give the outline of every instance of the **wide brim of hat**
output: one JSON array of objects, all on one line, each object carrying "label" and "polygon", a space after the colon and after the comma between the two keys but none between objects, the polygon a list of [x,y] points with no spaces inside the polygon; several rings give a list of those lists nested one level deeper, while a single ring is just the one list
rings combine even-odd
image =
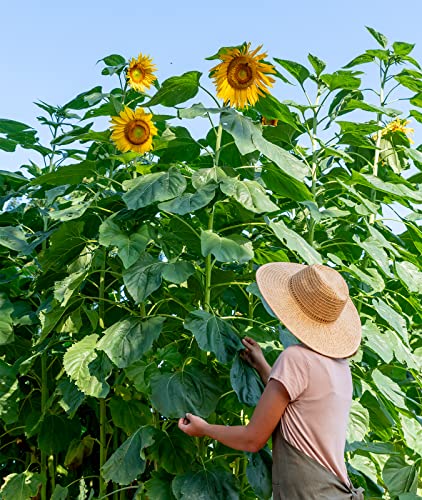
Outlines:
[{"label": "wide brim of hat", "polygon": [[361,324],[358,312],[352,301],[348,299],[342,312],[336,321],[328,323],[318,322],[308,317],[303,311],[291,293],[288,285],[290,277],[300,271],[306,266],[301,264],[282,262],[277,262],[262,265],[255,274],[258,287],[264,299],[274,313],[292,334],[309,347],[319,353],[332,358],[345,358],[355,354],[361,342]]}]

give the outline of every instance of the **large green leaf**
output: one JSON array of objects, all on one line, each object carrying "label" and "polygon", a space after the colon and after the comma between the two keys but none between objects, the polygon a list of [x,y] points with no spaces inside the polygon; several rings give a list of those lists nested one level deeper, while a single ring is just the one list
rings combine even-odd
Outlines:
[{"label": "large green leaf", "polygon": [[61,281],[55,282],[54,287],[54,298],[59,302],[61,307],[65,307],[75,292],[83,282],[86,276],[86,272],[83,270],[68,275]]},{"label": "large green leaf", "polygon": [[171,483],[173,476],[168,474],[163,470],[156,471],[152,471],[150,479],[144,483],[145,487],[145,491],[149,498],[156,500],[175,500],[172,490]]},{"label": "large green leaf", "polygon": [[101,473],[105,481],[112,481],[121,485],[127,485],[136,479],[145,469],[145,458],[143,450],[149,446],[154,442],[154,436],[155,430],[151,427],[141,427],[131,436],[114,452],[101,469]]},{"label": "large green leaf", "polygon": [[172,283],[180,284],[186,282],[189,277],[195,272],[195,268],[190,262],[177,260],[179,261],[166,263],[162,268],[162,275],[163,279]]},{"label": "large green leaf", "polygon": [[186,215],[202,208],[209,204],[215,195],[216,185],[207,184],[194,193],[185,193],[178,197],[166,202],[160,203],[158,206],[160,210],[181,215]]},{"label": "large green leaf", "polygon": [[222,192],[231,197],[232,197],[244,207],[249,210],[255,213],[271,212],[279,210],[279,207],[270,200],[269,196],[265,193],[265,189],[257,182],[248,180],[241,181],[241,180],[227,177],[220,182],[220,188]]},{"label": "large green leaf", "polygon": [[278,239],[292,251],[298,254],[306,263],[310,265],[318,263],[318,264],[322,264],[322,259],[319,253],[312,247],[297,233],[294,230],[290,229],[281,220],[277,222],[270,222],[269,226],[274,232]]},{"label": "large green leaf", "polygon": [[96,349],[104,351],[117,367],[124,368],[141,358],[145,353],[151,349],[153,343],[160,335],[165,318],[156,316],[145,319],[134,317],[129,318],[116,323],[105,330],[104,335],[97,344]]},{"label": "large green leaf", "polygon": [[406,261],[396,261],[395,266],[397,273],[402,282],[406,284],[410,292],[414,292],[422,295],[422,272],[413,263]]},{"label": "large green leaf", "polygon": [[85,179],[95,176],[96,172],[96,162],[87,160],[75,165],[70,165],[58,168],[56,171],[36,177],[30,181],[30,185],[48,185],[57,186],[67,184],[73,184],[71,185],[80,184]]},{"label": "large green leaf", "polygon": [[233,357],[237,351],[243,349],[243,345],[231,326],[228,322],[217,317],[203,310],[198,310],[191,313],[186,319],[184,324],[185,328],[191,332],[195,337],[201,349],[205,351],[210,351],[214,353],[219,361],[223,363],[228,363]]},{"label": "large green leaf", "polygon": [[247,239],[240,236],[228,237],[221,237],[211,230],[201,230],[201,250],[203,257],[211,254],[215,257],[217,261],[224,262],[228,262],[237,261],[241,263],[247,262],[253,258],[254,254],[251,242]]},{"label": "large green leaf", "polygon": [[264,117],[271,120],[279,120],[282,122],[287,123],[295,129],[301,132],[301,129],[298,124],[298,121],[296,117],[290,110],[287,105],[284,104],[279,101],[271,94],[267,94],[263,97],[260,97],[256,104],[254,106],[257,111]]},{"label": "large green leaf", "polygon": [[101,245],[108,246],[112,245],[117,247],[119,257],[120,257],[125,268],[129,267],[135,263],[139,257],[145,250],[150,240],[150,235],[148,226],[144,225],[131,234],[125,233],[111,218],[107,218],[100,226],[99,231],[99,242]]},{"label": "large green leaf", "polygon": [[196,453],[195,444],[191,438],[182,432],[176,427],[175,429],[163,431],[157,430],[154,436],[154,442],[148,450],[149,456],[159,464],[161,468],[172,474],[178,474],[189,471]]},{"label": "large green leaf", "polygon": [[225,470],[215,469],[205,469],[189,472],[185,474],[176,476],[172,483],[173,492],[177,500],[234,500],[239,500],[239,491],[234,476]]},{"label": "large green leaf", "polygon": [[163,373],[153,375],[150,383],[152,392],[151,397],[151,401],[154,407],[158,410],[160,414],[169,418],[181,418],[188,412],[207,418],[215,409],[218,401],[220,389],[216,384],[215,379],[202,369],[204,367],[194,364],[184,365],[183,370],[172,373]]},{"label": "large green leaf", "polygon": [[10,249],[21,253],[25,255],[31,253],[31,246],[27,243],[24,231],[22,229],[20,226],[4,226],[0,228],[0,245]]},{"label": "large green leaf", "polygon": [[279,64],[286,70],[302,85],[308,77],[309,78],[310,74],[308,69],[299,63],[293,61],[277,58],[273,59]]},{"label": "large green leaf", "polygon": [[272,492],[272,458],[270,453],[265,448],[256,453],[247,453],[248,463],[246,470],[246,474],[249,482],[258,498],[264,500],[271,498]]},{"label": "large green leaf", "polygon": [[410,449],[422,457],[422,424],[415,418],[409,418],[402,414],[400,414],[400,419],[402,426],[403,433],[407,444]]},{"label": "large green leaf", "polygon": [[137,400],[131,399],[127,401],[121,398],[113,397],[110,401],[108,406],[109,406],[113,422],[114,425],[124,430],[129,435],[133,434],[139,427],[141,422],[141,418],[147,414],[151,414],[150,408],[144,404]]},{"label": "large green leaf", "polygon": [[78,387],[84,394],[98,398],[103,398],[107,396],[110,388],[105,380],[101,380],[91,374],[89,365],[98,357],[95,351],[97,345],[98,335],[93,334],[85,337],[71,346],[66,352],[63,359],[63,365],[70,378],[75,382]]},{"label": "large green leaf", "polygon": [[407,345],[409,344],[409,340],[408,333],[406,326],[406,322],[404,318],[385,302],[380,298],[378,299],[373,299],[372,303],[374,307],[377,312],[387,323],[390,326],[397,332],[405,343]]},{"label": "large green leaf", "polygon": [[321,80],[326,84],[330,91],[333,91],[339,89],[346,89],[351,90],[358,89],[362,80],[355,75],[359,75],[359,72],[353,71],[348,71],[340,70],[330,74],[324,74],[320,76]]},{"label": "large green leaf", "polygon": [[14,310],[13,304],[9,300],[5,294],[0,292],[0,345],[4,345],[13,342],[14,339],[12,314]]},{"label": "large green leaf", "polygon": [[37,473],[26,471],[19,474],[15,473],[10,474],[4,477],[4,482],[0,491],[2,500],[28,500],[31,498],[36,496],[39,488],[42,483],[41,475]]},{"label": "large green leaf", "polygon": [[362,328],[362,333],[364,340],[364,345],[368,347],[382,359],[386,363],[390,363],[394,356],[394,351],[392,345],[388,342],[389,338],[388,335],[382,333],[375,323],[370,320],[365,322]]},{"label": "large green leaf", "polygon": [[418,466],[408,464],[402,456],[393,455],[388,459],[383,468],[382,475],[391,496],[401,495],[401,493],[410,492],[416,493],[418,482]]},{"label": "large green leaf", "polygon": [[80,436],[81,428],[79,421],[69,419],[59,415],[46,415],[43,419],[40,426],[38,437],[38,443],[39,449],[43,451],[47,454],[56,454],[67,449],[68,446],[73,439]]},{"label": "large green leaf", "polygon": [[292,199],[296,201],[312,200],[313,198],[311,191],[309,190],[304,182],[294,179],[283,172],[274,165],[270,164],[264,166],[262,173],[262,179],[267,187],[269,189],[276,195]]},{"label": "large green leaf", "polygon": [[123,187],[127,192],[123,195],[123,199],[129,209],[136,210],[144,207],[156,202],[162,202],[181,195],[186,188],[186,180],[180,172],[172,166],[168,171],[149,174],[131,180],[123,181]]},{"label": "large green leaf", "polygon": [[361,405],[358,401],[354,400],[353,399],[352,403],[349,416],[349,421],[347,435],[347,442],[352,443],[355,441],[362,441],[366,435],[369,430],[369,415],[368,410]]},{"label": "large green leaf", "polygon": [[378,389],[388,401],[389,401],[395,406],[404,410],[408,410],[405,402],[403,393],[399,385],[379,371],[380,370],[376,369],[372,373],[372,377]]},{"label": "large green leaf", "polygon": [[64,487],[57,483],[51,497],[51,500],[67,500],[68,498],[69,490],[68,492],[68,487]]},{"label": "large green leaf", "polygon": [[171,107],[186,101],[194,97],[197,93],[199,89],[199,80],[201,76],[201,73],[197,71],[189,71],[180,76],[171,77],[164,81],[157,93],[147,102],[143,106],[148,107],[160,104],[164,106]]},{"label": "large green leaf", "polygon": [[309,172],[309,170],[304,163],[288,152],[280,147],[268,141],[263,137],[262,132],[257,125],[252,122],[249,118],[237,113],[233,110],[228,110],[221,113],[221,122],[224,129],[232,135],[241,154],[246,155],[257,150],[272,161],[283,171],[290,176],[302,181]]},{"label": "large green leaf", "polygon": [[238,397],[240,402],[248,405],[254,407],[256,406],[261,396],[264,389],[264,385],[252,367],[241,359],[240,356],[236,356],[233,363],[230,373],[230,381],[232,386]]},{"label": "large green leaf", "polygon": [[124,270],[123,275],[124,284],[130,294],[137,303],[143,302],[149,295],[160,287],[162,280],[162,271],[165,263],[158,261],[148,254],[145,254],[141,257],[130,267]]}]

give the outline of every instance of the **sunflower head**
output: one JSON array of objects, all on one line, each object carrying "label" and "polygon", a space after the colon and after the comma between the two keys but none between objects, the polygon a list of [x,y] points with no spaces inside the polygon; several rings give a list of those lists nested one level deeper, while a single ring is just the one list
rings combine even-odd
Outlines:
[{"label": "sunflower head", "polygon": [[111,137],[116,146],[120,151],[125,152],[132,151],[140,153],[149,152],[152,148],[152,137],[157,134],[157,129],[152,121],[152,114],[146,114],[143,109],[139,107],[135,111],[126,106],[119,115],[111,118],[111,128],[112,132]]},{"label": "sunflower head", "polygon": [[275,81],[272,77],[268,76],[269,73],[276,73],[275,68],[270,64],[263,62],[267,54],[265,52],[258,54],[262,47],[262,45],[258,47],[254,50],[250,52],[250,43],[237,47],[229,48],[223,52],[220,51],[219,56],[221,63],[211,69],[211,75],[217,88],[217,96],[223,100],[225,104],[230,103],[231,107],[243,108],[248,104],[253,105],[258,101],[259,97],[269,93],[268,87],[271,87]]},{"label": "sunflower head", "polygon": [[139,92],[143,92],[151,86],[151,85],[156,79],[155,75],[153,74],[156,70],[156,66],[152,63],[152,59],[148,56],[144,55],[140,53],[137,59],[133,58],[130,60],[127,72],[127,78],[129,86],[135,90]]},{"label": "sunflower head", "polygon": [[396,119],[387,124],[385,128],[381,130],[381,135],[384,136],[390,133],[400,132],[404,134],[408,137],[410,144],[415,142],[408,136],[414,134],[414,129],[406,126],[410,123],[410,120],[396,118]]}]

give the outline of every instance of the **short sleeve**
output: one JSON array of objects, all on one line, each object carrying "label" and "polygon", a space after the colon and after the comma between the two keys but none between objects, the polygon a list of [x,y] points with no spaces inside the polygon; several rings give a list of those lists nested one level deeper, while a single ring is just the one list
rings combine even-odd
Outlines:
[{"label": "short sleeve", "polygon": [[309,368],[308,361],[304,353],[304,348],[298,345],[294,345],[287,348],[281,353],[274,364],[269,376],[269,380],[274,379],[282,383],[289,394],[291,402],[297,400],[307,387],[309,379]]}]

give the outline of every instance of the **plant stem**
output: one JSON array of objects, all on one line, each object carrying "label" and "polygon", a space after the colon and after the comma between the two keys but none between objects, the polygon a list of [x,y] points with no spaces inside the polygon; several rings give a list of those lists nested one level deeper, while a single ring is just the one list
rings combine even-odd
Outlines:
[{"label": "plant stem", "polygon": [[220,154],[221,146],[222,134],[223,130],[222,126],[221,119],[220,120],[217,132],[216,143],[216,149],[214,165],[216,168],[218,165]]},{"label": "plant stem", "polygon": [[[47,403],[48,399],[48,382],[47,359],[47,353],[44,351],[41,355],[41,412],[43,417],[46,410]],[[47,453],[41,450],[41,475],[44,481],[43,486],[41,489],[41,500],[47,500],[47,477],[48,473],[47,460]]]},{"label": "plant stem", "polygon": [[[99,409],[100,417],[99,421],[100,431],[100,450],[99,465],[100,469],[99,482],[99,497],[105,495],[106,491],[106,483],[102,477],[101,470],[106,461],[107,446],[106,437],[106,400],[102,397],[99,401]],[[99,326],[103,329],[105,328],[104,317],[104,302],[105,280],[106,250],[104,247],[103,252],[103,260],[100,274],[99,293]]]},{"label": "plant stem", "polygon": [[[318,84],[316,99],[313,108],[313,126],[312,131],[310,135],[312,150],[312,163],[311,168],[312,182],[312,186],[311,188],[314,201],[315,201],[317,182],[317,144],[316,137],[318,121],[319,102],[321,95],[320,88]],[[316,222],[310,213],[310,220],[308,238],[309,244],[313,246],[314,235],[314,231]]]},{"label": "plant stem", "polygon": [[[212,259],[211,253],[205,257],[205,279],[204,302],[204,310],[209,312],[210,308],[211,282],[212,274],[212,264],[211,257]],[[213,228],[214,210],[214,206],[210,212],[209,216],[208,225],[208,230],[212,230]]]}]

